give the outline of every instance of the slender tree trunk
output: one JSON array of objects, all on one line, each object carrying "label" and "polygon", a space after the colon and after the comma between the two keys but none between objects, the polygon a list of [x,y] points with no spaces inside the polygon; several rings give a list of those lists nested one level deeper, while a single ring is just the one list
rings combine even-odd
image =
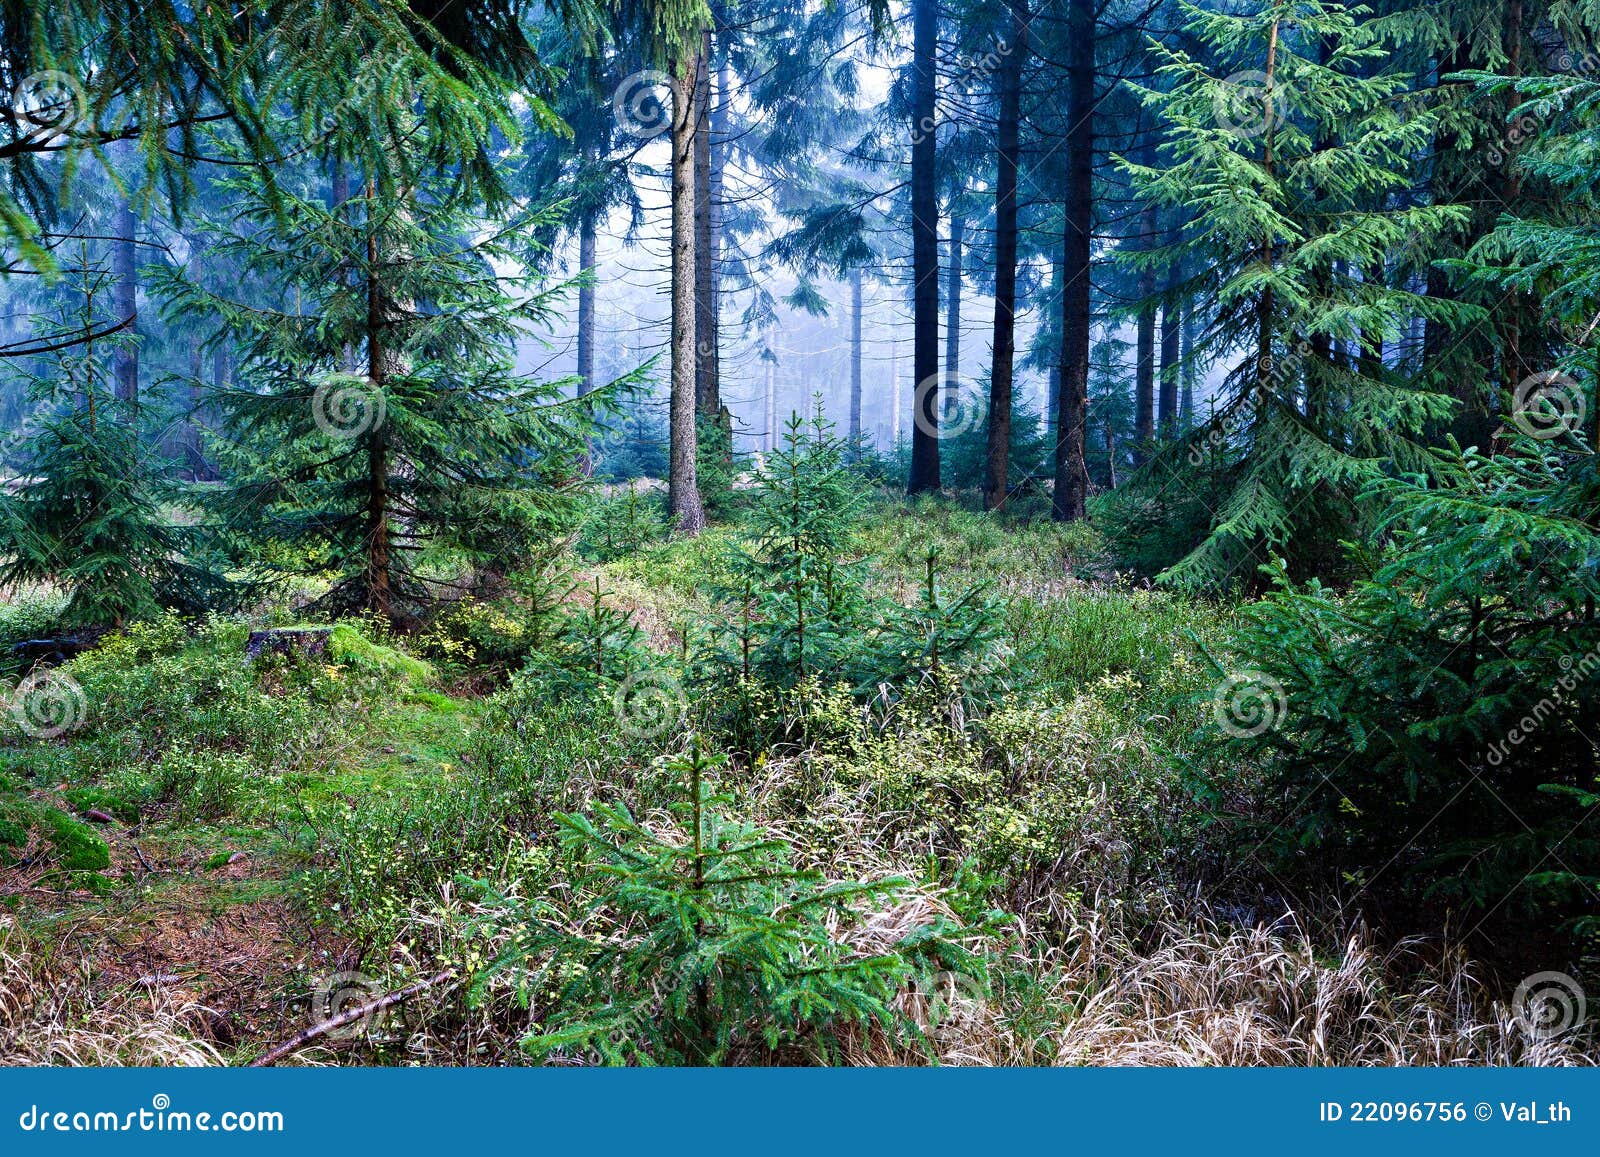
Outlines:
[{"label": "slender tree trunk", "polygon": [[860,269],[853,269],[851,273],[852,320],[851,325],[851,384],[849,418],[849,438],[852,457],[857,456],[860,452],[862,396],[862,364],[863,278]]},{"label": "slender tree trunk", "polygon": [[1020,153],[1020,115],[1021,79],[1027,47],[1027,0],[1011,0],[1011,30],[1007,52],[1001,66],[999,105],[997,119],[997,173],[995,223],[995,296],[993,344],[983,497],[985,510],[995,510],[1005,501],[1009,479],[1009,446],[1011,438],[1015,336],[1018,164]]},{"label": "slender tree trunk", "polygon": [[[1156,351],[1156,308],[1148,301],[1156,290],[1155,271],[1147,266],[1138,270],[1136,294],[1142,302],[1136,321],[1135,378],[1135,432],[1136,454],[1141,461],[1147,457],[1156,437],[1155,411]],[[1141,211],[1139,219],[1139,246],[1143,251],[1154,248],[1158,233],[1157,208],[1148,202]],[[1140,163],[1149,166],[1155,165],[1154,126],[1145,129],[1138,151]]]},{"label": "slender tree trunk", "polygon": [[903,401],[902,383],[898,373],[898,348],[891,346],[891,394],[890,439],[891,448],[898,448],[902,435]]},{"label": "slender tree trunk", "polygon": [[697,371],[696,232],[695,129],[696,115],[695,86],[701,65],[698,51],[686,50],[675,66],[672,78],[673,102],[671,141],[672,211],[671,246],[672,309],[668,503],[671,520],[677,529],[693,536],[705,528],[706,519],[698,488],[696,431]]},{"label": "slender tree trunk", "polygon": [[591,392],[595,387],[594,352],[596,287],[593,282],[597,261],[597,226],[593,212],[584,212],[579,221],[579,265],[584,278],[578,290],[577,347],[577,374],[579,379],[578,390],[580,396]]},{"label": "slender tree trunk", "polygon": [[133,336],[137,331],[137,300],[138,278],[137,243],[137,220],[130,200],[124,199],[118,203],[114,221],[114,270],[113,311],[119,321],[126,318],[134,319],[133,324],[125,333],[130,340],[115,347],[113,358],[113,379],[116,399],[137,406],[140,392],[138,346]]},{"label": "slender tree trunk", "polygon": [[1068,77],[1067,192],[1063,249],[1061,381],[1055,444],[1055,486],[1052,517],[1063,522],[1085,518],[1089,481],[1085,453],[1090,355],[1092,190],[1094,136],[1093,115],[1095,84],[1095,0],[1071,0],[1067,18],[1069,43]]},{"label": "slender tree trunk", "polygon": [[946,336],[945,379],[948,391],[959,390],[961,343],[961,310],[963,290],[965,221],[963,216],[953,212],[950,235],[950,260],[947,274],[946,297]]},{"label": "slender tree trunk", "polygon": [[769,360],[765,363],[765,417],[764,448],[770,452],[776,448],[777,411],[775,385],[775,364]]},{"label": "slender tree trunk", "polygon": [[[584,210],[579,219],[579,266],[583,279],[579,286],[577,306],[577,372],[579,397],[588,394],[596,387],[594,354],[596,319],[596,288],[594,281],[597,263],[597,231],[596,214],[591,210]],[[585,447],[579,465],[582,474],[587,476],[593,473],[593,442],[586,434]]]},{"label": "slender tree trunk", "polygon": [[1178,380],[1181,344],[1182,306],[1169,302],[1163,306],[1160,346],[1160,361],[1158,403],[1158,428],[1160,438],[1165,441],[1174,438],[1178,423]]},{"label": "slender tree trunk", "polygon": [[938,323],[938,256],[935,136],[936,63],[938,0],[912,0],[913,43],[911,205],[911,233],[913,276],[913,339],[914,419],[908,494],[937,491],[940,485]]},{"label": "slender tree trunk", "polygon": [[1179,370],[1181,386],[1180,395],[1180,424],[1184,429],[1192,428],[1194,421],[1194,386],[1195,368],[1193,364],[1193,345],[1196,316],[1192,305],[1183,312],[1181,323],[1180,365]]},{"label": "slender tree trunk", "polygon": [[[393,596],[391,576],[390,519],[388,500],[388,431],[385,423],[380,423],[367,433],[367,501],[366,524],[367,556],[366,570],[367,602],[370,609],[387,619],[393,615]],[[381,392],[385,387],[392,356],[385,343],[393,307],[378,277],[379,245],[372,214],[373,186],[368,184],[367,290],[367,315],[368,375],[373,387]]]},{"label": "slender tree trunk", "polygon": [[698,411],[713,421],[720,412],[720,385],[718,377],[716,304],[715,300],[713,239],[714,193],[712,177],[712,146],[710,64],[711,33],[708,29],[703,32],[694,87],[693,135],[694,195],[694,288],[696,319],[696,402]]}]

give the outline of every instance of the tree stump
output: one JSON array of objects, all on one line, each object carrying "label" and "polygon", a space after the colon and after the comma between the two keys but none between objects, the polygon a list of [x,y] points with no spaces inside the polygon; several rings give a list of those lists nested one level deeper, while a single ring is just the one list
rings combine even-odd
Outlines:
[{"label": "tree stump", "polygon": [[319,658],[326,653],[332,628],[279,628],[251,632],[246,645],[246,657],[252,661],[264,654],[282,654],[295,659]]}]

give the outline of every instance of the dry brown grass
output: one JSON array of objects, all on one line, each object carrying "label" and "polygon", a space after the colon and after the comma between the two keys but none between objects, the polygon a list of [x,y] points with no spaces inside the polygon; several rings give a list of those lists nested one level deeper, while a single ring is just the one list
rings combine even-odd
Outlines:
[{"label": "dry brown grass", "polygon": [[[982,1065],[1197,1066],[1585,1066],[1598,1062],[1593,1026],[1554,1038],[1528,1032],[1509,1008],[1495,1000],[1463,954],[1411,941],[1381,952],[1359,931],[1320,948],[1306,931],[1287,919],[1272,927],[1228,928],[1207,915],[1171,913],[1141,930],[1142,949],[1108,922],[1091,916],[1065,938],[1024,935],[995,973],[996,985],[990,994],[952,991],[938,1003],[943,1015],[928,1034],[942,1064]],[[856,1042],[852,1059],[865,1064],[905,1063],[904,1052],[879,1042]]]},{"label": "dry brown grass", "polygon": [[97,997],[87,967],[59,970],[44,968],[46,958],[12,923],[0,923],[0,1066],[50,1065],[59,1066],[205,1066],[223,1063],[214,1047],[194,1036],[189,1027],[201,1021],[206,1011],[192,1002],[169,999],[160,985],[107,998]]}]

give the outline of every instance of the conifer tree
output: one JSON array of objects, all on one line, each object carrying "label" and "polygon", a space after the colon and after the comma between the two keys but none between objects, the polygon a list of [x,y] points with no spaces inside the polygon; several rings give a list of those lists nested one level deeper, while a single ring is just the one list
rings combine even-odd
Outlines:
[{"label": "conifer tree", "polygon": [[105,307],[112,278],[91,263],[87,245],[80,245],[76,276],[78,305],[70,315],[40,327],[37,344],[55,347],[31,368],[31,387],[39,418],[18,432],[28,455],[23,482],[13,494],[0,496],[0,585],[49,583],[64,587],[70,597],[62,619],[67,625],[115,626],[171,608],[196,611],[208,600],[218,602],[221,581],[196,559],[200,531],[171,526],[161,504],[176,497],[163,482],[163,464],[142,441],[134,401],[117,396],[114,367],[117,352],[134,339],[125,331],[84,342],[77,337],[111,328]]},{"label": "conifer tree", "polygon": [[[1465,213],[1458,205],[1381,208],[1383,196],[1407,186],[1410,159],[1427,146],[1434,125],[1430,113],[1394,99],[1406,91],[1406,77],[1365,68],[1386,51],[1362,10],[1310,0],[1273,0],[1246,14],[1216,13],[1181,4],[1204,57],[1157,45],[1165,89],[1145,88],[1144,99],[1165,118],[1171,162],[1164,169],[1123,162],[1140,191],[1156,204],[1193,213],[1193,229],[1178,244],[1133,255],[1133,263],[1184,261],[1214,287],[1204,341],[1215,348],[1249,350],[1226,378],[1227,395],[1210,420],[1167,453],[1176,462],[1198,440],[1215,450],[1220,464],[1205,533],[1167,573],[1172,581],[1203,583],[1249,580],[1269,548],[1307,566],[1350,528],[1354,498],[1391,461],[1406,469],[1425,465],[1415,440],[1427,423],[1449,415],[1449,401],[1382,374],[1342,365],[1321,351],[1364,334],[1397,337],[1409,315],[1460,320],[1471,309],[1357,276],[1411,239],[1437,237]],[[1171,489],[1167,464],[1150,473],[1155,490]]]},{"label": "conifer tree", "polygon": [[[529,274],[507,273],[550,222],[549,211],[530,212],[484,235],[471,207],[433,183],[406,195],[386,195],[369,182],[364,193],[332,209],[318,196],[284,197],[274,208],[241,182],[234,224],[214,230],[214,249],[262,287],[265,303],[200,287],[175,275],[166,280],[168,315],[199,309],[218,320],[219,337],[239,344],[239,387],[217,394],[231,438],[229,514],[240,533],[269,548],[249,552],[271,572],[329,572],[334,582],[323,602],[332,609],[370,609],[399,621],[413,617],[437,592],[418,562],[424,551],[446,552],[480,570],[504,574],[566,523],[569,485],[580,471],[589,399],[559,404],[560,383],[542,383],[515,372],[515,342],[548,321],[560,295]],[[350,351],[357,351],[364,373],[349,370]]]}]

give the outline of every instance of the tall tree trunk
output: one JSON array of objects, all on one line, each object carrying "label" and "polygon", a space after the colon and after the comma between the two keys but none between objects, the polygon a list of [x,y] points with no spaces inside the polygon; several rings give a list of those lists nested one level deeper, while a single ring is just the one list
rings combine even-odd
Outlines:
[{"label": "tall tree trunk", "polygon": [[1178,381],[1181,344],[1182,306],[1169,302],[1163,305],[1162,316],[1158,402],[1158,429],[1161,440],[1169,440],[1174,437],[1178,423]]},{"label": "tall tree trunk", "polygon": [[672,182],[671,273],[672,324],[670,344],[671,375],[668,500],[670,518],[677,529],[693,536],[703,530],[707,522],[698,488],[696,431],[697,343],[696,258],[695,87],[701,66],[699,52],[687,48],[673,69],[672,82],[671,178]]},{"label": "tall tree trunk", "polygon": [[584,279],[580,285],[578,293],[577,344],[577,374],[579,379],[578,390],[580,396],[591,392],[595,387],[594,355],[596,286],[593,281],[597,263],[597,226],[594,212],[585,211],[579,219],[579,266]]},{"label": "tall tree trunk", "polygon": [[903,404],[902,383],[898,373],[898,348],[891,344],[890,363],[891,406],[890,421],[890,447],[897,450],[902,436]]},{"label": "tall tree trunk", "polygon": [[1185,428],[1191,428],[1194,423],[1194,388],[1195,368],[1193,364],[1193,347],[1196,316],[1192,305],[1184,310],[1181,323],[1180,372],[1180,423]]},{"label": "tall tree trunk", "polygon": [[776,449],[777,408],[775,386],[775,363],[769,359],[765,361],[765,413],[764,448],[769,452]]},{"label": "tall tree trunk", "polygon": [[[1146,265],[1138,271],[1136,292],[1141,304],[1136,321],[1135,379],[1135,431],[1136,455],[1141,460],[1147,457],[1156,436],[1155,411],[1156,349],[1156,308],[1148,302],[1156,288],[1154,270]],[[1139,215],[1139,249],[1148,250],[1156,245],[1158,226],[1156,206],[1146,202]],[[1152,167],[1156,161],[1154,126],[1148,126],[1138,149],[1139,163]]]},{"label": "tall tree trunk", "polygon": [[1085,518],[1089,480],[1085,455],[1090,354],[1092,187],[1094,137],[1093,114],[1095,83],[1095,0],[1071,0],[1069,11],[1067,178],[1063,256],[1061,379],[1055,444],[1053,518],[1063,521]]},{"label": "tall tree trunk", "polygon": [[862,374],[863,278],[860,269],[852,269],[851,274],[851,298],[852,302],[851,329],[851,377],[849,419],[849,439],[852,457],[859,455],[861,438]]},{"label": "tall tree trunk", "polygon": [[912,0],[913,43],[911,197],[911,233],[913,276],[913,346],[914,414],[908,494],[937,491],[940,485],[938,322],[938,257],[935,131],[936,64],[938,0]]},{"label": "tall tree trunk", "polygon": [[1012,422],[1017,246],[1017,194],[1020,147],[1020,115],[1021,79],[1027,47],[1028,14],[1025,0],[1011,0],[1011,29],[1007,53],[1001,64],[999,105],[997,117],[997,174],[995,220],[995,300],[983,501],[985,510],[995,510],[1005,501],[1009,479],[1009,449]]},{"label": "tall tree trunk", "polygon": [[[390,517],[388,498],[389,449],[387,424],[379,423],[367,433],[366,585],[368,607],[388,620],[394,615],[391,568]],[[367,315],[368,377],[374,388],[381,392],[385,386],[394,356],[385,343],[395,308],[378,277],[380,252],[374,219],[373,186],[368,182],[367,289]]]},{"label": "tall tree trunk", "polygon": [[712,420],[717,418],[721,407],[719,374],[715,290],[714,222],[716,191],[713,187],[710,63],[711,34],[708,28],[702,34],[694,88],[693,135],[694,193],[694,289],[696,320],[696,401],[698,411]]},{"label": "tall tree trunk", "polygon": [[[597,263],[597,217],[593,210],[584,210],[579,218],[579,267],[583,279],[580,283],[577,304],[577,368],[579,396],[588,394],[596,387],[594,359],[596,287],[594,281]],[[593,472],[593,440],[586,435],[585,446],[579,465],[581,471],[586,477]]]},{"label": "tall tree trunk", "polygon": [[[961,309],[963,290],[965,221],[961,213],[952,211],[949,251],[950,255],[946,288],[946,334],[945,379],[949,392],[959,389],[961,330]],[[942,399],[942,406],[951,399]]]},{"label": "tall tree trunk", "polygon": [[123,333],[128,340],[116,346],[113,358],[113,376],[116,399],[137,406],[140,391],[138,346],[134,336],[137,331],[137,300],[138,278],[137,243],[137,221],[130,199],[119,200],[112,229],[115,237],[113,259],[115,279],[112,306],[117,319],[133,319],[132,325]]}]

